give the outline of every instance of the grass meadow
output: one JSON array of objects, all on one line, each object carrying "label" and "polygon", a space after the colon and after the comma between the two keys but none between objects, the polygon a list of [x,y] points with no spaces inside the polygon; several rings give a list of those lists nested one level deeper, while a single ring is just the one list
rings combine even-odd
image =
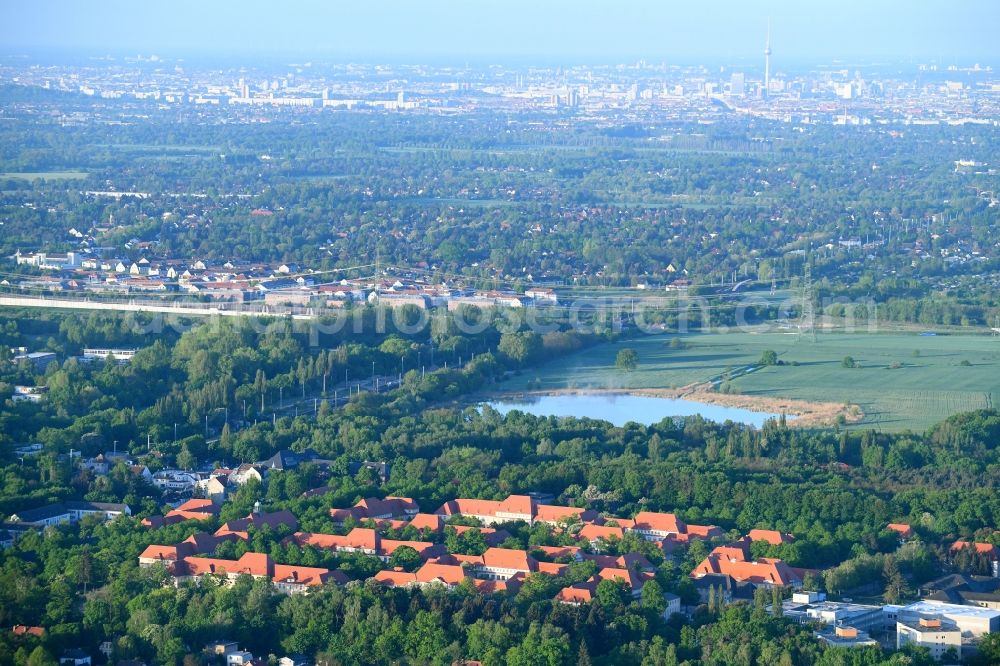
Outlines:
[{"label": "grass meadow", "polygon": [[[684,348],[671,347],[672,335],[653,336],[596,346],[528,370],[502,383],[501,390],[608,388],[634,389],[675,388],[716,378],[729,370],[744,368],[757,362],[764,350],[774,349],[783,365],[763,368],[732,380],[734,391],[745,395],[857,404],[865,411],[865,419],[852,427],[871,427],[886,431],[923,430],[954,413],[993,406],[1000,395],[1000,337],[951,334],[927,336],[916,333],[820,333],[814,342],[810,336],[778,332],[742,333],[679,336]],[[628,373],[615,367],[615,354],[624,347],[634,348],[640,357],[637,369]],[[859,367],[847,368],[842,361],[850,355]]]}]

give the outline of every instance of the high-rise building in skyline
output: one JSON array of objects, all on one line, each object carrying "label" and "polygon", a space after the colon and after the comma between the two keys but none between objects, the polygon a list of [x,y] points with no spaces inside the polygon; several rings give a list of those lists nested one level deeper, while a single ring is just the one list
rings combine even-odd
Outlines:
[{"label": "high-rise building in skyline", "polygon": [[730,81],[730,94],[733,96],[737,96],[742,97],[745,92],[745,76],[743,72],[735,72],[731,74]]},{"label": "high-rise building in skyline", "polygon": [[770,86],[770,57],[772,52],[770,42],[770,19],[768,19],[767,34],[766,43],[764,51],[765,59],[765,65],[764,88],[763,93],[764,97],[768,97]]}]

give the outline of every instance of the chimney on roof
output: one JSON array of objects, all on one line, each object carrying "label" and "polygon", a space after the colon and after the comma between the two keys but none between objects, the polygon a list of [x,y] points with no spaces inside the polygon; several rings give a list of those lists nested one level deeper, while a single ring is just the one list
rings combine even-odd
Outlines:
[{"label": "chimney on roof", "polygon": [[259,500],[254,503],[252,514],[256,515],[260,514],[260,504]]}]

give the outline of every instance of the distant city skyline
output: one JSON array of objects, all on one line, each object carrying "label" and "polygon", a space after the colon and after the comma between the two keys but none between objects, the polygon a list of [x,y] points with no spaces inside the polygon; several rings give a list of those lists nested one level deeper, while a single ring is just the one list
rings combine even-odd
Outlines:
[{"label": "distant city skyline", "polygon": [[732,60],[759,61],[762,69],[768,18],[771,22],[772,69],[784,62],[824,59],[938,60],[943,63],[999,60],[1000,44],[994,34],[1000,22],[1000,3],[989,0],[954,0],[948,3],[895,0],[822,2],[769,1],[696,3],[637,0],[619,2],[496,0],[464,2],[457,0],[370,0],[366,2],[297,2],[279,5],[261,0],[195,2],[183,0],[81,2],[77,0],[8,0],[0,6],[0,51],[7,53],[37,49],[105,53],[138,53],[180,57],[186,55],[310,55],[363,60],[392,59],[474,61],[610,61],[641,58],[679,62]]}]

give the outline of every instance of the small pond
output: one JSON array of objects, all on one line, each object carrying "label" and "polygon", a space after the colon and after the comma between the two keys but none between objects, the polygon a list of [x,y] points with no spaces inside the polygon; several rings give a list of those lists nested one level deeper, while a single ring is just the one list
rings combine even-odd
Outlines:
[{"label": "small pond", "polygon": [[619,427],[631,421],[647,425],[659,422],[666,417],[678,417],[700,415],[706,419],[718,422],[729,420],[754,426],[760,428],[766,420],[780,415],[680,399],[624,394],[561,394],[511,397],[481,403],[488,405],[503,414],[515,410],[539,416],[584,417],[606,420]]}]

